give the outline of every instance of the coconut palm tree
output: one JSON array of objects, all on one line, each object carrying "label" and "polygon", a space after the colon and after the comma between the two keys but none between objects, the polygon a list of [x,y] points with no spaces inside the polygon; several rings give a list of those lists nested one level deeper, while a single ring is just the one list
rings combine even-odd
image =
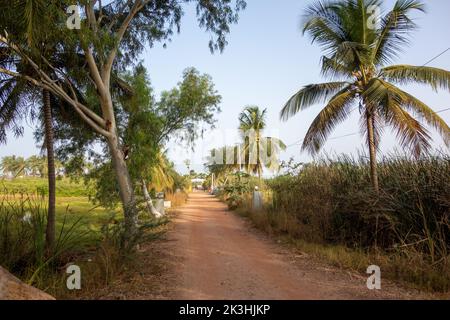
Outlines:
[{"label": "coconut palm tree", "polygon": [[402,146],[407,147],[417,156],[429,149],[431,139],[428,131],[419,121],[420,119],[435,128],[442,136],[447,145],[449,141],[449,126],[430,107],[412,95],[400,89],[397,84],[417,83],[431,86],[434,89],[441,88],[449,91],[450,71],[424,66],[398,65],[386,65],[400,54],[401,49],[408,43],[410,32],[417,27],[409,15],[414,11],[424,11],[424,6],[420,1],[406,0],[398,0],[392,9],[380,18],[380,25],[373,24],[368,13],[372,6],[381,6],[381,0],[340,0],[336,1],[319,1],[309,6],[306,10],[303,31],[322,47],[325,54],[322,58],[322,75],[330,77],[335,81],[318,84],[311,84],[304,87],[290,98],[281,111],[281,118],[285,120],[316,103],[326,103],[324,107],[312,123],[303,141],[302,150],[306,150],[313,154],[319,151],[336,125],[344,121],[355,109],[359,110],[362,130],[366,137],[370,158],[371,178],[374,189],[379,190],[376,163],[376,154],[383,126],[390,126],[394,128]]},{"label": "coconut palm tree", "polygon": [[229,174],[233,173],[242,169],[241,162],[242,154],[240,145],[236,145],[234,146],[226,146],[210,150],[205,165],[208,169],[210,173],[214,174],[216,181],[226,181]]},{"label": "coconut palm tree", "polygon": [[[150,170],[151,178],[149,186],[157,190],[165,190],[172,189],[174,185],[174,178],[172,174],[174,174],[173,165],[167,157],[166,152],[159,150],[156,156],[156,161]],[[158,218],[163,215],[155,209],[150,195],[148,191],[148,184],[143,177],[141,180],[142,187],[142,191],[147,205],[147,210],[153,215]]]},{"label": "coconut palm tree", "polygon": [[0,166],[3,172],[3,174],[5,174],[12,178],[17,176],[25,170],[26,164],[26,163],[23,157],[17,157],[14,155],[10,156],[7,156],[3,157],[1,161]]},{"label": "coconut palm tree", "polygon": [[[6,142],[6,129],[12,129],[16,136],[22,135],[23,131],[20,122],[32,111],[31,116],[34,117],[37,113],[41,113],[42,122],[45,129],[44,145],[47,152],[47,161],[48,185],[49,191],[46,238],[46,244],[49,249],[53,247],[55,242],[55,217],[56,193],[55,164],[53,138],[53,129],[52,108],[57,102],[48,90],[40,89],[21,78],[12,77],[1,73],[0,78],[0,142]],[[48,5],[42,0],[16,0],[11,5],[13,10],[9,11],[3,22],[7,25],[19,19],[20,23],[17,31],[17,40],[27,44],[37,56],[51,56],[52,46],[46,43],[49,37],[49,32],[44,26],[46,17],[44,8]],[[7,53],[6,48],[3,47],[3,55],[0,50],[0,67],[8,67],[12,64],[25,75],[32,76],[36,72],[24,60],[17,64],[16,57]],[[41,109],[37,112],[31,108],[38,98],[41,102]]]},{"label": "coconut palm tree", "polygon": [[42,157],[36,156],[38,155],[33,155],[26,159],[26,168],[29,174],[34,177],[38,176],[42,176],[42,164],[43,160]]},{"label": "coconut palm tree", "polygon": [[279,139],[271,137],[263,137],[263,131],[266,126],[266,119],[267,109],[262,110],[257,106],[246,106],[239,116],[239,128],[243,139],[242,152],[244,165],[247,172],[251,172],[258,175],[260,180],[264,166],[265,167],[272,171],[278,167],[277,154],[286,148],[285,144]]}]

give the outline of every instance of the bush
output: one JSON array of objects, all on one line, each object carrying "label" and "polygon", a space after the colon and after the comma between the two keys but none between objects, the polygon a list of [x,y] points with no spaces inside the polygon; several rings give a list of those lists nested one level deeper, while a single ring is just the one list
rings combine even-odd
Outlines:
[{"label": "bush", "polygon": [[14,195],[3,195],[0,199],[0,264],[11,272],[31,285],[43,288],[45,283],[56,280],[51,278],[56,275],[52,272],[67,263],[67,256],[75,249],[80,250],[84,248],[87,232],[78,230],[81,225],[80,219],[69,225],[64,218],[61,228],[58,232],[55,246],[51,252],[46,251],[45,237],[47,209],[43,202],[44,198],[29,197],[23,194],[18,196]]},{"label": "bush", "polygon": [[[102,212],[102,219],[89,219],[93,212],[85,210],[74,214],[67,205],[65,214],[58,218],[56,243],[53,251],[47,252],[45,245],[45,237],[47,210],[45,197],[41,195],[12,194],[5,191],[0,197],[0,264],[23,281],[39,288],[57,297],[75,297],[80,294],[87,294],[109,284],[127,265],[132,263],[137,246],[142,243],[159,237],[164,231],[164,225],[168,222],[168,218],[156,219],[142,215],[137,233],[124,245],[123,219],[115,218],[115,213],[110,213],[107,218]],[[73,263],[81,267],[83,271],[82,284],[84,289],[82,293],[70,292],[66,289],[66,267]]]},{"label": "bush", "polygon": [[[374,192],[370,180],[370,168],[365,158],[355,159],[343,156],[334,159],[327,159],[305,165],[296,173],[290,173],[266,181],[271,193],[266,204],[266,212],[262,214],[252,214],[253,219],[261,227],[272,233],[285,234],[293,238],[326,245],[344,245],[349,248],[366,251],[381,250],[396,257],[392,259],[405,259],[417,267],[422,264],[424,270],[432,269],[439,274],[439,281],[432,280],[428,285],[438,290],[448,290],[450,283],[450,267],[449,263],[450,243],[450,189],[448,185],[450,178],[450,158],[446,155],[435,157],[427,157],[417,160],[395,155],[384,159],[378,165],[380,193]],[[418,274],[425,274],[419,270]]]}]

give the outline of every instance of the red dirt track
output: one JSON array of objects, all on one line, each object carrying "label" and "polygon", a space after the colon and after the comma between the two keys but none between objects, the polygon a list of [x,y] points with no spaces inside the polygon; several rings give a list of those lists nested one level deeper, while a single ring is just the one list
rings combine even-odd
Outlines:
[{"label": "red dirt track", "polygon": [[367,290],[365,276],[345,271],[316,262],[307,255],[290,252],[249,227],[245,220],[228,211],[226,206],[214,197],[202,192],[190,193],[187,204],[178,210],[178,214],[174,221],[174,228],[168,234],[166,248],[171,265],[169,269],[176,279],[173,291],[173,298],[178,299],[378,299],[382,298],[399,299],[410,299],[419,298],[418,293],[410,293],[382,279],[382,290]]}]

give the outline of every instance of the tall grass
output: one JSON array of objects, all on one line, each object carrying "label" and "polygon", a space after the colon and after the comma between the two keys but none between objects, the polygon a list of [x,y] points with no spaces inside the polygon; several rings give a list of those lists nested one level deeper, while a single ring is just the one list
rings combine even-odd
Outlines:
[{"label": "tall grass", "polygon": [[171,201],[171,206],[174,207],[178,207],[183,205],[186,203],[188,196],[186,192],[182,191],[178,192],[172,193],[166,193],[165,196],[165,200],[167,201]]},{"label": "tall grass", "polygon": [[357,159],[345,156],[334,159],[327,158],[304,166],[298,174],[279,176],[266,182],[271,192],[266,197],[265,212],[260,214],[252,214],[252,218],[260,227],[278,235],[286,235],[291,238],[317,244],[343,246],[373,254],[379,258],[384,255],[386,268],[396,277],[416,283],[420,286],[435,290],[446,291],[450,289],[450,159],[448,155],[436,157],[427,157],[417,160],[397,155],[392,155],[383,159],[378,165],[379,179],[381,189],[379,195],[373,191],[370,181],[370,169],[366,159],[362,157]]},{"label": "tall grass", "polygon": [[47,210],[44,196],[23,194],[10,194],[4,193],[0,198],[0,264],[14,274],[29,284],[44,287],[50,273],[65,263],[67,253],[71,252],[75,249],[82,250],[87,239],[87,231],[79,231],[82,223],[80,219],[68,225],[65,218],[57,233],[57,238],[54,248],[50,251],[46,250],[45,237]]},{"label": "tall grass", "polygon": [[[164,225],[168,222],[168,218],[156,219],[144,214],[140,216],[138,231],[125,248],[123,240],[124,236],[123,220],[116,217],[117,212],[113,211],[109,214],[102,212],[101,219],[90,217],[93,213],[91,209],[77,206],[74,212],[70,206],[70,200],[64,213],[58,211],[57,238],[56,243],[52,251],[46,250],[45,237],[47,211],[45,194],[12,193],[5,189],[0,196],[0,264],[23,281],[39,288],[57,297],[68,298],[88,297],[93,296],[93,292],[110,284],[118,274],[124,270],[134,262],[136,248],[142,243],[157,238],[165,231]],[[66,267],[73,263],[81,267],[82,273],[82,292],[69,291],[66,287]]]}]

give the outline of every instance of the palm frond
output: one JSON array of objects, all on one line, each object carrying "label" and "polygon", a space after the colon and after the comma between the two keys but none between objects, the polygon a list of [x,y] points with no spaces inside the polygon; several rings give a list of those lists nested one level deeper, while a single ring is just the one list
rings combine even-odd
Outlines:
[{"label": "palm frond", "polygon": [[317,41],[326,50],[331,49],[344,41],[346,41],[345,32],[342,28],[339,16],[337,12],[339,1],[318,1],[310,5],[306,9],[303,18],[303,34],[308,33],[311,37],[313,43]]},{"label": "palm frond", "polygon": [[427,152],[431,146],[430,143],[431,138],[427,130],[415,119],[403,109],[396,99],[388,98],[386,106],[386,111],[383,113],[385,121],[396,130],[396,136],[402,146],[411,150],[414,156],[418,157],[425,152]]},{"label": "palm frond", "polygon": [[267,109],[262,110],[262,112],[258,106],[247,106],[239,115],[239,122],[240,124],[239,129],[245,131],[252,130],[258,131],[264,129],[266,125],[266,119]]},{"label": "palm frond", "polygon": [[300,111],[305,109],[310,106],[317,103],[321,103],[326,101],[340,90],[346,86],[348,86],[348,82],[331,82],[327,83],[315,84],[308,85],[304,87],[290,98],[287,102],[282,109],[280,114],[280,118],[285,121]]},{"label": "palm frond", "polygon": [[376,65],[382,65],[391,61],[401,53],[404,46],[408,44],[410,31],[414,30],[417,26],[408,15],[412,10],[425,11],[423,3],[415,0],[398,0],[395,4],[393,9],[382,18],[380,31],[378,29],[378,36],[376,41],[374,42],[372,54],[372,62]]},{"label": "palm frond", "polygon": [[332,78],[333,79],[340,78],[344,78],[345,79],[351,77],[354,70],[346,64],[339,62],[337,58],[328,58],[327,56],[323,56],[321,60],[322,63],[321,72],[323,76]]},{"label": "palm frond", "polygon": [[342,90],[331,99],[328,104],[324,107],[316,118],[315,118],[307,132],[302,145],[302,150],[307,150],[312,154],[318,152],[335,126],[344,121],[348,117],[351,112],[351,105],[354,100],[355,94],[346,88],[347,89]]},{"label": "palm frond", "polygon": [[450,145],[450,129],[446,122],[433,110],[427,105],[423,102],[411,95],[403,91],[402,90],[402,95],[406,98],[402,102],[402,106],[408,110],[412,111],[416,115],[422,120],[438,131],[447,146]]},{"label": "palm frond", "polygon": [[7,139],[7,131],[11,131],[16,138],[23,134],[23,126],[21,123],[24,118],[28,115],[29,107],[32,103],[32,96],[33,88],[25,80],[13,78],[7,79],[0,79],[0,143],[5,143]]},{"label": "palm frond", "polygon": [[430,85],[435,91],[439,88],[446,90],[450,90],[450,72],[442,69],[424,66],[398,65],[394,65],[381,69],[380,77],[388,81],[400,84],[418,83],[423,84]]},{"label": "palm frond", "polygon": [[387,124],[393,126],[397,132],[397,137],[402,145],[411,149],[416,156],[429,149],[431,137],[425,128],[404,109],[408,109],[413,111],[433,127],[438,130],[443,137],[445,142],[448,144],[450,131],[446,123],[433,111],[421,101],[391,84],[380,79],[375,78],[369,84],[367,89],[363,95],[365,103],[373,104],[378,106],[379,113],[385,120]]}]

